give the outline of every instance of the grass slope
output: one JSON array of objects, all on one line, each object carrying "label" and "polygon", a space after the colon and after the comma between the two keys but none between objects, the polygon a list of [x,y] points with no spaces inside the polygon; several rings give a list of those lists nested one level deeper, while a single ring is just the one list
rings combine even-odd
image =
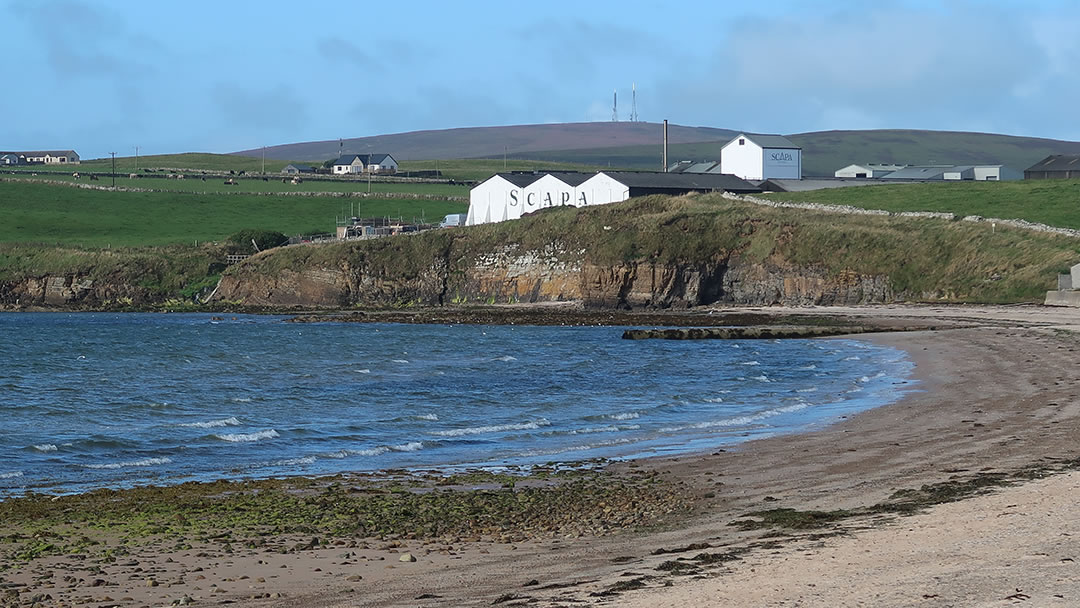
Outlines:
[{"label": "grass slope", "polygon": [[283,269],[334,267],[343,259],[360,259],[378,276],[418,277],[435,259],[448,259],[452,276],[479,257],[512,243],[521,251],[563,251],[567,261],[587,261],[598,264],[645,262],[693,264],[735,255],[752,262],[778,267],[813,267],[835,276],[887,275],[895,291],[912,300],[968,302],[1039,301],[1055,282],[1056,273],[1080,258],[1080,241],[1066,237],[966,222],[874,216],[841,216],[829,213],[771,208],[728,200],[716,195],[693,195],[679,198],[645,197],[618,204],[585,208],[559,207],[516,221],[418,235],[410,238],[282,249],[229,272],[275,273]]},{"label": "grass slope", "polygon": [[90,190],[38,183],[0,182],[0,242],[45,243],[70,246],[97,247],[145,246],[220,240],[241,229],[266,229],[293,235],[334,231],[336,217],[358,212],[354,205],[360,204],[359,213],[365,216],[420,217],[437,221],[447,214],[466,212],[467,203],[440,200],[277,196],[248,194],[212,194],[117,192]]},{"label": "grass slope", "polygon": [[892,211],[921,211],[948,212],[963,216],[972,215],[1005,219],[1020,219],[1059,227],[1080,229],[1080,180],[1037,180],[1004,182],[968,182],[903,184],[831,189],[805,192],[768,194],[763,197],[773,200],[848,205],[862,208]]}]

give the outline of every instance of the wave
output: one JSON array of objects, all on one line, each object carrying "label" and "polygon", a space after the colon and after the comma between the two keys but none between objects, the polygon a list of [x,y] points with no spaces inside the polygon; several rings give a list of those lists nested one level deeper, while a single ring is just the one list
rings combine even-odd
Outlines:
[{"label": "wave", "polygon": [[408,360],[402,359],[393,359],[392,362],[402,364],[408,364],[409,362]]},{"label": "wave", "polygon": [[236,397],[238,398],[234,398],[230,401],[234,402],[241,403],[247,403],[252,401],[252,398]]},{"label": "wave", "polygon": [[635,439],[625,438],[612,440],[596,442],[577,446],[570,446],[548,450],[533,450],[522,452],[521,456],[526,457],[549,456],[572,452],[578,452],[619,445],[630,443]]},{"label": "wave", "polygon": [[259,440],[276,438],[280,436],[276,430],[272,429],[246,434],[215,434],[214,437],[227,442],[254,442]]},{"label": "wave", "polygon": [[611,414],[606,416],[606,418],[619,421],[626,420],[638,419],[641,415],[637,412],[625,412],[623,413]]},{"label": "wave", "polygon": [[707,421],[683,426],[662,428],[660,432],[677,432],[682,430],[720,428],[750,425],[773,417],[806,409],[810,404],[801,402],[791,405],[767,410],[754,414],[712,421]]},{"label": "wave", "polygon": [[760,364],[761,363],[755,360],[751,360],[751,361],[742,362],[738,363],[739,365],[748,366],[759,366]]},{"label": "wave", "polygon": [[317,461],[317,456],[307,456],[298,458],[284,460],[272,463],[272,466],[298,466],[312,464]]},{"label": "wave", "polygon": [[438,421],[439,419],[438,414],[424,414],[416,415],[411,418],[418,420]]},{"label": "wave", "polygon": [[41,452],[53,452],[58,450],[58,447],[54,444],[39,444],[32,447],[37,450]]},{"label": "wave", "polygon": [[533,430],[550,425],[550,422],[545,419],[541,419],[533,422],[471,427],[432,432],[433,435],[447,437],[456,437],[470,435],[496,433],[508,431]]},{"label": "wave", "polygon": [[600,427],[589,427],[578,429],[574,429],[563,432],[555,432],[551,434],[567,434],[572,435],[617,432],[641,429],[640,425],[633,424],[635,425],[611,425]]},{"label": "wave", "polygon": [[13,472],[0,473],[0,479],[11,479],[21,477],[24,475],[22,471],[15,471]]},{"label": "wave", "polygon": [[154,458],[149,458],[133,461],[127,461],[114,463],[100,464],[89,464],[84,466],[90,469],[115,469],[133,467],[148,467],[171,463],[171,459],[167,457],[156,457]]},{"label": "wave", "polygon": [[517,361],[517,358],[509,355],[505,355],[498,357],[494,358],[493,361],[510,362]]},{"label": "wave", "polygon": [[817,391],[818,389],[815,387],[809,387],[811,388],[798,389],[797,388],[795,392],[800,393],[812,393]]},{"label": "wave", "polygon": [[818,367],[814,364],[810,364],[805,366],[803,366],[796,369],[803,370],[814,370]]},{"label": "wave", "polygon": [[394,446],[390,446],[390,451],[403,452],[412,452],[421,450],[423,447],[423,443],[418,441],[414,441],[399,445]]},{"label": "wave", "polygon": [[708,403],[723,403],[724,399],[719,397],[715,397],[713,398],[705,398],[704,401]]},{"label": "wave", "polygon": [[767,383],[772,381],[765,375],[763,374],[758,376],[752,377],[752,379]]},{"label": "wave", "polygon": [[856,355],[852,355],[841,360],[846,361],[858,361],[862,359],[860,357]]},{"label": "wave", "polygon": [[238,426],[242,423],[235,417],[230,417],[230,418],[204,422],[184,423],[179,424],[180,427],[197,428],[215,428],[229,426]]},{"label": "wave", "polygon": [[363,374],[370,374],[372,370],[365,368],[361,369],[354,370],[353,369],[354,373]]}]

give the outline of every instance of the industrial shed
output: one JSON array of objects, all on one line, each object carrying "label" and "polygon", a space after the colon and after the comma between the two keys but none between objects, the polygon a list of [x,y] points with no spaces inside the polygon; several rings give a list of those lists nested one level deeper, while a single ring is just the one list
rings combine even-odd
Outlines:
[{"label": "industrial shed", "polygon": [[721,148],[721,173],[733,175],[745,180],[790,179],[802,179],[801,148],[783,136],[777,135],[752,135],[740,134]]},{"label": "industrial shed", "polygon": [[760,192],[759,188],[735,176],[711,174],[681,174],[650,172],[628,172],[612,171],[594,174],[572,173],[500,173],[474,187],[470,193],[470,206],[465,225],[472,225],[517,219],[528,213],[552,206],[573,206],[580,207],[620,202],[632,197],[660,194],[677,195],[692,192],[726,191],[736,193]]},{"label": "industrial shed", "polygon": [[1024,171],[1024,179],[1063,179],[1080,178],[1080,155],[1050,155]]},{"label": "industrial shed", "polygon": [[879,164],[870,163],[861,165],[857,164],[849,165],[834,172],[835,178],[854,178],[858,179],[869,178],[879,178],[902,169],[907,165],[889,164]]}]

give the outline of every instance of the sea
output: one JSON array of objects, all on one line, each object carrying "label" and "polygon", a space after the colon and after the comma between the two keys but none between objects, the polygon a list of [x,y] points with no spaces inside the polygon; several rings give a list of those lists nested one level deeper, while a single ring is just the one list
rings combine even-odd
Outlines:
[{"label": "sea", "polygon": [[520,470],[534,466],[693,453],[735,445],[746,440],[814,430],[858,412],[894,402],[915,386],[912,363],[903,351],[851,339],[723,340],[621,340],[624,327],[579,327],[325,323],[290,323],[282,316],[127,313],[0,313],[0,499],[34,493],[65,494],[92,490],[222,479],[249,479],[397,470],[452,472],[469,469]]}]

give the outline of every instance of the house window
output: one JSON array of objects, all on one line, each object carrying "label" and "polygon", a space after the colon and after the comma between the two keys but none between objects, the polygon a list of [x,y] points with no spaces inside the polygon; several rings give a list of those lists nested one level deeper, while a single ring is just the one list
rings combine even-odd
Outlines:
[{"label": "house window", "polygon": [[739,144],[740,146],[745,145],[745,139],[741,138],[739,140]]}]

